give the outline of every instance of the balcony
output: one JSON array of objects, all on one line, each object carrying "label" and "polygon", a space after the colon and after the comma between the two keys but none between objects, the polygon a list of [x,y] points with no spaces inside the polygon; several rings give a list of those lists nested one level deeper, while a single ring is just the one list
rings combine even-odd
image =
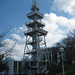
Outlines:
[{"label": "balcony", "polygon": [[47,31],[42,29],[38,29],[38,33],[39,32],[43,35],[47,35],[48,32]]},{"label": "balcony", "polygon": [[38,52],[36,51],[28,51],[30,52],[26,52],[26,54],[36,54]]},{"label": "balcony", "polygon": [[40,37],[42,35],[47,35],[47,31],[44,30],[40,28],[41,29],[36,29],[28,31],[27,31],[23,34],[31,36],[37,33],[39,33]]},{"label": "balcony", "polygon": [[27,17],[32,19],[34,16],[35,15],[39,17],[39,18],[43,18],[43,14],[38,11],[34,11],[32,12],[28,14],[27,13]]},{"label": "balcony", "polygon": [[34,26],[36,22],[39,27],[44,27],[45,25],[45,23],[43,21],[39,20],[35,21],[31,21],[26,23],[26,26],[33,27],[34,27]]}]

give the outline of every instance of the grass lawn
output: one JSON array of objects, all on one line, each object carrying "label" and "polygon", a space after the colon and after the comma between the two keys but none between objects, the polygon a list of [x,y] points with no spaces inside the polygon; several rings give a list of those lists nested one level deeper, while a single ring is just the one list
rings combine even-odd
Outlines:
[{"label": "grass lawn", "polygon": [[[75,72],[75,65],[71,65],[70,63],[70,65],[68,64],[66,65],[65,66],[65,75],[73,75]],[[55,74],[57,75],[63,75],[62,72],[60,73]]]}]

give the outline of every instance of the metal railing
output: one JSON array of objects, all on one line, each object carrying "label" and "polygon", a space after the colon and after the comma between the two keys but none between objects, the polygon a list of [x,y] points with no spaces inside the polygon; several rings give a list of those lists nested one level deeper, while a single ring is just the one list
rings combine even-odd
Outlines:
[{"label": "metal railing", "polygon": [[34,22],[38,22],[44,25],[46,24],[44,22],[40,20],[34,21],[33,20],[28,22],[27,21],[26,25],[30,24]]},{"label": "metal railing", "polygon": [[43,14],[42,13],[38,11],[33,11],[35,12],[32,12],[26,15],[28,16],[32,15],[36,13],[43,17]]},{"label": "metal railing", "polygon": [[40,28],[38,29],[31,30],[33,29],[31,29],[24,32],[25,34],[28,33],[32,32],[37,30],[37,31],[42,33],[47,34],[47,31],[44,30]]}]

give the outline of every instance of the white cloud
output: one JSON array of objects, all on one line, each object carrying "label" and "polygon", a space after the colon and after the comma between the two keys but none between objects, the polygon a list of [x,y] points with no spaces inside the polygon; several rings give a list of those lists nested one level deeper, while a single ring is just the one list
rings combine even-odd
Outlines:
[{"label": "white cloud", "polygon": [[[23,58],[24,50],[24,46],[26,45],[22,44],[21,44],[17,42],[16,42],[16,44],[14,48],[13,56],[12,57],[16,60],[21,60]],[[16,57],[16,58],[15,59],[15,57]]]},{"label": "white cloud", "polygon": [[21,27],[17,28],[13,28],[13,30],[16,34],[20,34],[25,32],[26,30],[27,32],[27,28],[25,24],[24,23]]},{"label": "white cloud", "polygon": [[5,39],[3,42],[4,46],[1,48],[0,53],[2,52],[3,53],[7,52],[9,50],[13,51],[12,47],[13,48],[15,44],[15,41],[10,39]]},{"label": "white cloud", "polygon": [[45,14],[45,16],[43,20],[45,22],[46,26],[45,25],[45,30],[49,31],[48,32],[47,37],[46,35],[47,46],[51,46],[55,43],[58,42],[62,37],[63,39],[64,34],[63,36],[63,31],[61,30],[57,24],[58,16],[57,18],[56,14],[52,13],[50,14]]},{"label": "white cloud", "polygon": [[57,19],[57,24],[64,27],[70,28],[72,28],[70,29],[75,28],[75,18],[69,19],[65,17],[61,16],[60,15]]},{"label": "white cloud", "polygon": [[23,24],[22,27],[19,27],[19,31],[20,30],[23,32],[27,31],[27,28],[25,24]]},{"label": "white cloud", "polygon": [[16,42],[16,44],[13,50],[14,50],[13,58],[17,60],[21,60],[19,59],[23,58],[24,50],[26,37],[21,37],[20,35],[16,34],[11,34],[11,36]]},{"label": "white cloud", "polygon": [[[75,28],[75,23],[74,25],[75,19],[74,18],[70,19],[67,18],[62,16],[58,16],[54,13],[49,13],[51,14],[45,14],[43,21],[44,21],[46,26],[45,27],[44,29],[48,31],[48,33],[46,37],[46,40],[47,46],[51,46],[61,40],[65,35],[65,32],[66,34],[68,30],[74,28]],[[10,45],[12,46],[13,41],[14,42],[13,40],[17,41],[16,42],[16,44],[13,50],[14,50],[13,57],[14,58],[17,60],[21,60],[19,59],[23,58],[24,49],[26,38],[25,36],[21,36],[21,34],[24,34],[21,32],[25,32],[27,29],[27,28],[24,24],[22,27],[16,28],[14,28],[18,31],[15,31],[20,33],[18,34],[19,33],[15,33],[11,34],[12,40],[11,41],[12,43]],[[11,39],[6,39],[7,41]],[[67,29],[64,29],[65,28]]]},{"label": "white cloud", "polygon": [[57,28],[58,30],[58,26],[56,25],[57,19],[57,18],[56,14],[52,13],[50,14],[45,14],[45,16],[43,20],[45,23],[46,24],[45,29],[49,31],[47,32],[52,32],[56,30]]},{"label": "white cloud", "polygon": [[53,5],[53,9],[56,9],[63,10],[63,11],[72,15],[75,15],[75,0],[55,0]]},{"label": "white cloud", "polygon": [[46,38],[47,41],[47,45],[50,46],[51,46],[55,43],[59,41],[64,37],[67,35],[65,35],[68,31],[69,30],[73,28],[75,28],[75,22],[74,24],[75,20],[74,18],[70,19],[67,18],[62,16],[58,16],[54,13],[49,13],[51,14],[45,14],[45,16],[43,20],[45,23],[46,24],[45,29],[46,30],[48,31],[48,34]]},{"label": "white cloud", "polygon": [[63,34],[59,34],[49,33],[48,34],[46,38],[46,42],[48,47],[54,46],[52,45],[56,43],[60,40],[61,40],[62,37],[63,39],[64,35]]},{"label": "white cloud", "polygon": [[15,34],[11,34],[11,36],[14,37],[12,38],[17,40],[20,41],[21,39],[21,37],[19,35]]}]

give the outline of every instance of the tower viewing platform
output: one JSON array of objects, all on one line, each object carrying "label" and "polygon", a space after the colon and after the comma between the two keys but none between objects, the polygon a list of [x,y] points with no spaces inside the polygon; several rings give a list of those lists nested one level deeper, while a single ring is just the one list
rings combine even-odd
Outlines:
[{"label": "tower viewing platform", "polygon": [[35,30],[30,30],[29,32],[29,30],[24,33],[24,35],[27,35],[32,36],[34,34],[38,33],[40,35],[38,36],[47,35],[47,31],[43,29],[33,29]]},{"label": "tower viewing platform", "polygon": [[33,19],[33,16],[36,16],[41,19],[41,17],[42,19],[44,15],[40,12],[38,11],[33,11],[27,14],[27,16],[28,18]]},{"label": "tower viewing platform", "polygon": [[40,20],[34,21],[33,20],[31,21],[26,23],[26,26],[33,28],[36,23],[39,27],[44,27],[45,25],[45,23],[44,22]]}]

